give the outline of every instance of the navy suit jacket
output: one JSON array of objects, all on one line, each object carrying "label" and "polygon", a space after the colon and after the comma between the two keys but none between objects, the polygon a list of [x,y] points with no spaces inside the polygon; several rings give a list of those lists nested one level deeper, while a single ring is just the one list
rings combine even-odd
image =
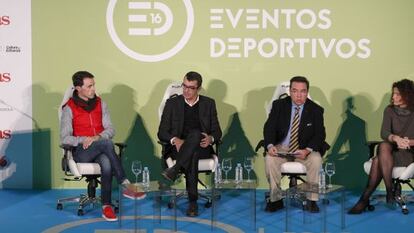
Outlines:
[{"label": "navy suit jacket", "polygon": [[[324,109],[309,99],[307,99],[304,105],[299,125],[298,137],[299,149],[311,148],[314,151],[318,151],[323,155],[329,146],[325,142],[326,135],[325,131],[323,113]],[[264,127],[264,137],[265,147],[270,144],[276,145],[281,144],[288,134],[291,118],[292,101],[290,96],[285,98],[276,100],[272,104],[272,108]]]}]

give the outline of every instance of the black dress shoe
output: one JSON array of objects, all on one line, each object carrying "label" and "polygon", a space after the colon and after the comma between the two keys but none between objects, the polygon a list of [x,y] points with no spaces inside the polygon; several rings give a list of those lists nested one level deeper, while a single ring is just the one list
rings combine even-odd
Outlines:
[{"label": "black dress shoe", "polygon": [[265,211],[268,212],[275,212],[279,210],[284,208],[283,200],[282,199],[274,202],[271,202],[271,201],[266,204]]},{"label": "black dress shoe", "polygon": [[312,213],[319,213],[320,211],[320,210],[316,202],[316,201],[307,200],[307,202],[305,206],[304,205],[304,210],[308,211]]},{"label": "black dress shoe", "polygon": [[162,173],[161,173],[164,178],[170,181],[174,182],[176,179],[177,173],[174,167],[173,167],[165,169]]},{"label": "black dress shoe", "polygon": [[188,208],[186,212],[186,215],[189,217],[194,217],[198,216],[198,206],[196,202],[190,202]]}]

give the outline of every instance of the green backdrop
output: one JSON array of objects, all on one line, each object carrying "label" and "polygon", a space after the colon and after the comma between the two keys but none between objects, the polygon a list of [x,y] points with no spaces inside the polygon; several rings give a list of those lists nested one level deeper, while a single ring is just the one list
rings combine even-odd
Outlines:
[{"label": "green backdrop", "polygon": [[[194,26],[189,40],[177,54],[168,59],[156,62],[139,61],[123,53],[112,40],[107,27],[107,10],[109,1],[99,0],[71,0],[32,0],[33,62],[33,113],[39,127],[50,131],[50,141],[43,144],[51,147],[40,151],[51,153],[41,158],[46,160],[44,169],[51,169],[50,179],[45,185],[53,188],[82,187],[83,183],[63,182],[60,166],[59,132],[57,110],[65,90],[70,84],[71,75],[78,70],[88,70],[95,75],[99,93],[109,105],[113,123],[117,130],[115,141],[127,142],[128,146],[124,160],[125,169],[129,171],[132,160],[138,159],[151,168],[152,178],[159,178],[160,164],[160,148],[157,144],[158,108],[166,86],[173,81],[180,81],[186,72],[192,70],[200,72],[204,76],[203,94],[215,98],[223,131],[222,157],[232,157],[239,162],[246,156],[255,156],[255,175],[258,179],[260,188],[267,188],[261,151],[256,155],[254,148],[262,136],[262,130],[266,117],[264,108],[271,98],[275,88],[280,82],[289,80],[294,74],[308,77],[311,83],[310,95],[324,107],[328,142],[333,146],[325,158],[337,162],[337,172],[333,180],[350,188],[361,188],[365,183],[366,178],[361,165],[367,158],[366,140],[378,140],[383,108],[389,103],[391,82],[413,76],[414,32],[413,0],[386,1],[326,0],[305,1],[259,0],[255,1],[243,0],[191,0],[194,16]],[[364,46],[370,52],[365,59],[354,55],[349,58],[341,57],[335,49],[326,58],[319,45],[316,57],[312,57],[309,42],[304,48],[304,56],[300,57],[298,44],[292,49],[294,57],[281,56],[280,51],[268,58],[261,55],[256,47],[245,57],[235,58],[228,57],[229,51],[218,57],[211,57],[211,38],[219,38],[229,47],[228,38],[239,38],[244,42],[248,37],[258,43],[266,37],[262,50],[268,54],[272,52],[271,40],[281,49],[281,38],[296,39],[322,39],[328,44],[333,38],[337,41],[348,38],[357,44],[362,38],[370,42]],[[169,31],[160,36],[128,36],[128,28],[136,25],[154,28],[167,21],[161,10],[141,10],[142,14],[161,16],[161,24],[141,24],[128,22],[128,14],[137,14],[137,10],[128,9],[128,1],[117,1],[113,13],[113,22],[119,37],[130,49],[148,54],[160,53],[173,47],[184,33],[187,17],[184,1],[161,1],[172,11],[173,23]],[[274,15],[275,10],[279,12],[279,28],[268,24],[266,29],[262,24],[263,12]],[[307,30],[296,23],[298,13],[303,14],[302,23],[308,25],[313,19],[309,12],[316,12],[316,24]],[[296,13],[291,16],[291,28],[287,27],[287,14],[293,9]],[[258,29],[248,29],[246,25],[257,19]],[[218,17],[223,29],[210,28]],[[330,12],[323,20],[318,14],[324,8]],[[353,49],[345,43],[341,49],[346,53]],[[241,11],[237,26],[233,27],[230,20],[236,20]],[[330,24],[328,28],[319,28],[318,23],[326,26],[327,17]],[[212,9],[222,9],[223,13],[216,13]],[[357,45],[356,52],[365,52]]]}]

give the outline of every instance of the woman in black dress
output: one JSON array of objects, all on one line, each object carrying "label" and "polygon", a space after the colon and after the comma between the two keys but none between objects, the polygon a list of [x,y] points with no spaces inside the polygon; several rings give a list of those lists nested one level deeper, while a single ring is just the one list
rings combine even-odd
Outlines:
[{"label": "woman in black dress", "polygon": [[350,214],[361,214],[369,205],[369,198],[383,178],[386,189],[386,199],[387,203],[392,203],[394,199],[392,180],[392,171],[394,166],[401,166],[405,167],[414,162],[414,149],[413,151],[414,142],[414,84],[412,80],[404,79],[392,84],[392,93],[391,104],[385,108],[383,118],[381,132],[381,136],[384,141],[378,145],[377,156],[373,157],[367,185],[359,200],[348,212]]}]

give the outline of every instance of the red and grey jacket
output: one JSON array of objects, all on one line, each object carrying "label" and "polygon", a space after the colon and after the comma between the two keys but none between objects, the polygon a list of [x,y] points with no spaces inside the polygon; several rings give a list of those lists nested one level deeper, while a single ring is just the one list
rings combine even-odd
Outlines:
[{"label": "red and grey jacket", "polygon": [[66,105],[70,107],[73,115],[72,122],[73,132],[73,136],[95,136],[100,134],[104,129],[102,121],[102,113],[101,98],[97,97],[95,108],[89,112],[85,110],[81,107],[75,104],[74,99],[70,98]]}]

